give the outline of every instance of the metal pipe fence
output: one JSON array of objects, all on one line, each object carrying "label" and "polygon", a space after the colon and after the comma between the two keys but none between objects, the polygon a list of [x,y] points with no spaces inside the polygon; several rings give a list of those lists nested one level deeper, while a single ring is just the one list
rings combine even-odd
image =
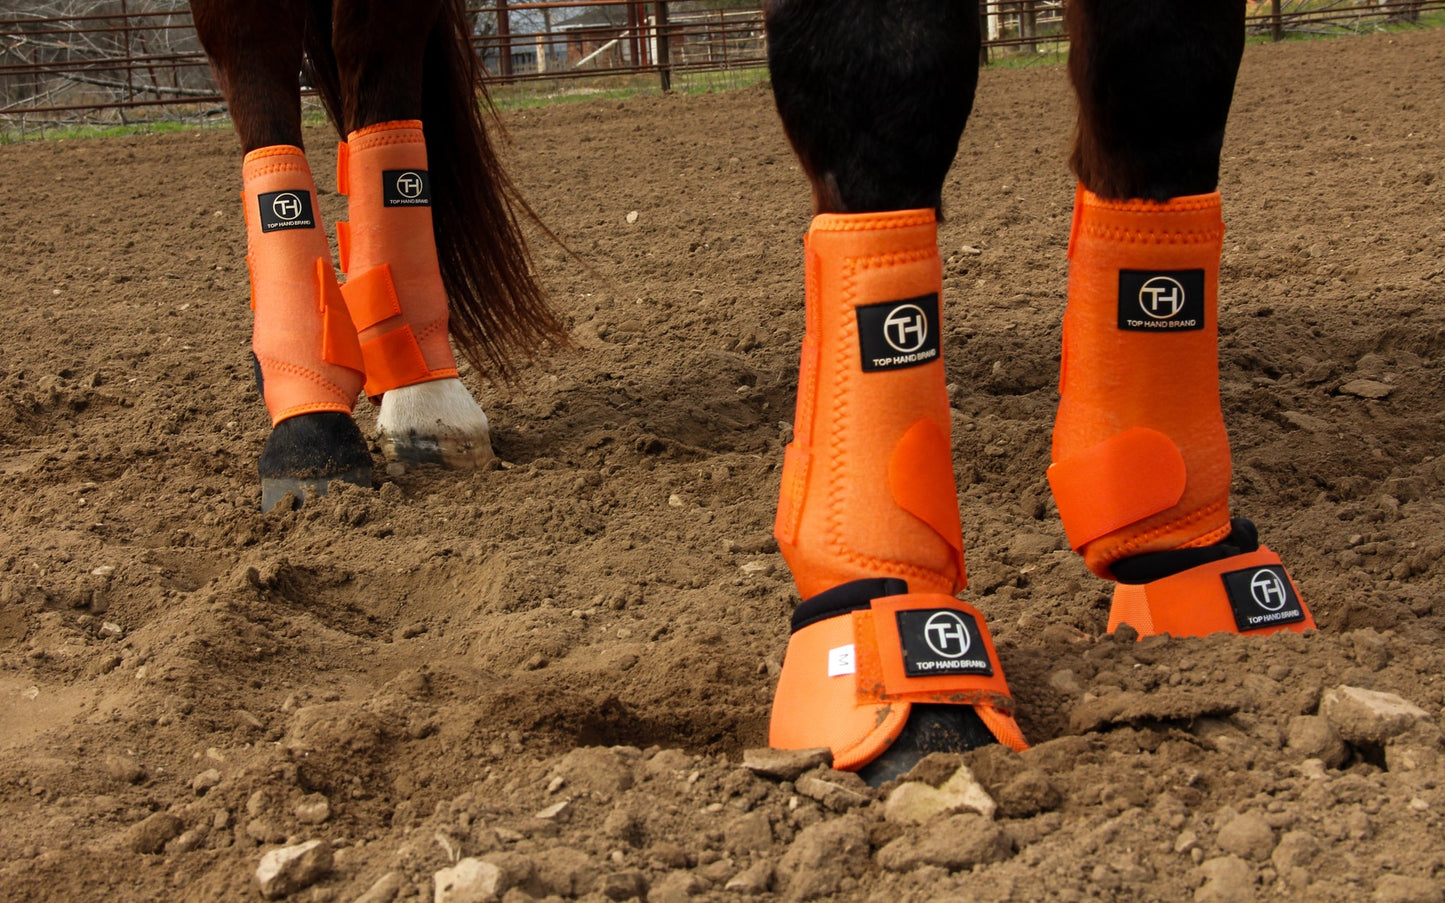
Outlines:
[{"label": "metal pipe fence", "polygon": [[[25,0],[0,0],[0,131],[70,125],[216,117],[225,109],[184,0]],[[505,101],[509,92],[598,92],[620,82],[635,86],[652,79],[663,90],[689,86],[700,74],[760,71],[766,66],[766,44],[760,0],[740,4],[711,0],[488,0],[470,9],[474,47],[487,73],[492,93]],[[1445,0],[1247,0],[1247,29],[1278,40],[1293,34],[1362,31],[1418,22],[1445,9]],[[1068,48],[1063,23],[1064,0],[985,0],[980,7],[983,63],[1061,54]]]}]

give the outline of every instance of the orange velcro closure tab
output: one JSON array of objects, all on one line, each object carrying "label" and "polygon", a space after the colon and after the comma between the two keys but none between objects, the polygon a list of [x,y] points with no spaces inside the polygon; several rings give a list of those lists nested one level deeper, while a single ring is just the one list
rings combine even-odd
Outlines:
[{"label": "orange velcro closure tab", "polygon": [[1186,483],[1186,471],[1183,456],[1172,440],[1161,432],[1145,427],[1133,427],[1103,441],[1083,453],[1051,465],[1047,474],[1070,545],[1076,551],[1091,541],[1174,506],[1183,495]]},{"label": "orange velcro closure tab", "polygon": [[338,248],[340,260],[340,269],[342,273],[348,273],[350,269],[350,249],[351,243],[350,224],[346,221],[338,221],[336,225]]},{"label": "orange velcro closure tab", "polygon": [[889,486],[895,501],[902,508],[928,525],[953,549],[958,575],[955,582],[958,587],[966,585],[962,531],[952,465],[951,450],[948,437],[934,421],[926,418],[920,420],[907,430],[895,446],[888,463]]},{"label": "orange velcro closure tab", "polygon": [[328,260],[318,258],[316,263],[318,284],[323,316],[322,329],[323,333],[322,356],[324,361],[362,373],[366,371],[355,329]]},{"label": "orange velcro closure tab", "polygon": [[365,391],[369,397],[377,398],[391,389],[426,381],[434,376],[427,366],[422,352],[410,325],[404,325],[375,339],[361,344],[360,349],[365,365],[366,380]]},{"label": "orange velcro closure tab", "polygon": [[344,196],[349,196],[350,171],[349,160],[349,145],[345,142],[339,142],[337,153],[337,184],[338,192]]},{"label": "orange velcro closure tab", "polygon": [[389,264],[382,264],[363,273],[351,276],[341,289],[354,324],[358,331],[364,331],[402,313],[401,307],[392,276]]},{"label": "orange velcro closure tab", "polygon": [[982,613],[950,595],[919,593],[873,599],[868,609],[853,612],[857,670],[856,685],[859,703],[879,703],[900,701],[990,706],[1006,713],[1013,713],[1013,701]]}]

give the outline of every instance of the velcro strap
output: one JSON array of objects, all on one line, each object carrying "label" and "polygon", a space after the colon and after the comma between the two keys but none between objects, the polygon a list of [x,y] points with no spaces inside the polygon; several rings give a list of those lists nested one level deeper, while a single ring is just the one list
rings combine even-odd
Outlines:
[{"label": "velcro strap", "polygon": [[888,476],[890,489],[896,504],[925,523],[952,548],[957,570],[956,586],[961,587],[966,584],[961,524],[949,442],[945,433],[934,421],[926,418],[920,420],[907,430],[897,443],[889,459]]},{"label": "velcro strap", "polygon": [[389,264],[382,264],[359,274],[350,276],[341,289],[354,324],[358,331],[363,331],[402,313]]},{"label": "velcro strap", "polygon": [[1051,465],[1047,474],[1071,548],[1078,550],[1088,543],[1174,506],[1183,495],[1186,483],[1186,469],[1182,454],[1169,437],[1158,431],[1144,427],[1134,427],[1101,442],[1083,453]]},{"label": "velcro strap", "polygon": [[975,608],[948,595],[919,593],[884,597],[873,600],[867,609],[853,611],[857,700],[861,704],[899,701],[990,706],[1010,714],[1014,710],[1013,701],[983,616]]},{"label": "velcro strap", "polygon": [[340,269],[342,273],[348,273],[350,269],[350,250],[351,242],[350,225],[348,221],[338,221],[336,225],[338,246],[340,261]]},{"label": "velcro strap", "polygon": [[339,142],[337,153],[337,188],[339,193],[344,196],[349,196],[350,171],[349,158],[349,145],[345,142]]},{"label": "velcro strap", "polygon": [[359,373],[365,372],[365,367],[354,327],[328,259],[319,258],[315,262],[322,316],[322,358],[327,362],[353,370]]},{"label": "velcro strap", "polygon": [[429,380],[432,376],[410,325],[404,325],[360,345],[366,376],[365,393],[375,399],[391,389]]}]

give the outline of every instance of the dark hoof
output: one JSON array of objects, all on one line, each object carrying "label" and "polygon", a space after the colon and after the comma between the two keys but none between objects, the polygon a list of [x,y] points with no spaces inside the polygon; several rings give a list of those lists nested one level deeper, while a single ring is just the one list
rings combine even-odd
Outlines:
[{"label": "dark hoof", "polygon": [[300,506],[308,492],[323,496],[332,482],[339,481],[369,488],[372,481],[372,463],[370,453],[357,425],[349,415],[338,412],[319,412],[286,419],[275,426],[261,454],[259,466],[262,489],[262,511],[270,511],[290,493],[295,506]]},{"label": "dark hoof", "polygon": [[959,705],[915,704],[901,734],[885,752],[859,770],[858,774],[871,786],[876,787],[904,775],[930,753],[959,753],[998,742],[971,706]]}]

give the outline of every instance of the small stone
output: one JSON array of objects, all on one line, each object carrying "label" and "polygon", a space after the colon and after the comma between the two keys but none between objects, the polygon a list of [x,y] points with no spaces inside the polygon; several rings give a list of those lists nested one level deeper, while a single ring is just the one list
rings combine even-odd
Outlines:
[{"label": "small stone", "polygon": [[1385,875],[1376,882],[1373,898],[1374,903],[1442,903],[1445,899],[1445,891],[1438,882],[1427,878],[1398,875]]},{"label": "small stone", "polygon": [[459,860],[454,867],[442,869],[434,873],[434,903],[493,903],[499,896],[502,873],[498,866],[470,857]]},{"label": "small stone", "polygon": [[1329,422],[1317,417],[1297,411],[1286,411],[1281,414],[1282,419],[1296,428],[1310,432],[1320,433],[1328,431],[1330,427]]},{"label": "small stone", "polygon": [[1289,873],[1292,869],[1307,867],[1320,850],[1319,844],[1311,834],[1299,830],[1286,832],[1277,845],[1271,856],[1271,862],[1279,873],[1284,874]]},{"label": "small stone", "polygon": [[1238,901],[1254,899],[1257,876],[1253,867],[1235,855],[1206,860],[1198,867],[1206,879],[1194,895],[1195,903],[1238,903]]},{"label": "small stone", "polygon": [[992,819],[998,806],[967,766],[960,765],[950,778],[937,788],[915,781],[901,784],[890,793],[884,807],[884,819],[899,824],[923,824],[938,814],[971,811]]},{"label": "small stone", "polygon": [[1063,795],[1047,776],[1036,770],[1024,770],[997,791],[997,813],[1009,818],[1026,818],[1056,809],[1063,801]]},{"label": "small stone", "polygon": [[840,772],[827,770],[818,775],[811,774],[800,777],[796,782],[796,788],[799,793],[819,802],[832,811],[840,812],[872,801],[866,784],[855,772]]},{"label": "small stone", "polygon": [[1428,721],[1429,716],[1423,709],[1396,695],[1350,686],[1341,686],[1325,691],[1321,699],[1319,711],[1336,729],[1344,740],[1350,743],[1384,744],[1391,738],[1406,732],[1419,721]]},{"label": "small stone", "polygon": [[571,799],[564,799],[539,811],[534,814],[535,819],[550,820],[555,819],[567,811],[571,804]]},{"label": "small stone", "polygon": [[764,860],[758,862],[729,880],[724,887],[725,891],[746,895],[757,895],[767,893],[769,889],[773,878],[774,868],[771,862]]},{"label": "small stone", "polygon": [[222,782],[222,776],[219,770],[212,768],[201,772],[194,777],[191,782],[191,789],[198,795],[203,795]]},{"label": "small stone", "polygon": [[1326,718],[1318,716],[1303,715],[1291,718],[1288,727],[1287,748],[1304,759],[1319,759],[1329,768],[1339,768],[1348,758],[1348,748],[1339,734]]},{"label": "small stone", "polygon": [[406,464],[399,462],[389,462],[386,466],[386,472],[388,476],[394,479],[399,478],[405,475],[407,471]]},{"label": "small stone", "polygon": [[1274,849],[1276,841],[1274,833],[1262,815],[1253,811],[1239,816],[1228,822],[1219,832],[1217,841],[1221,849],[1249,861],[1261,862],[1269,858]]},{"label": "small stone", "polygon": [[185,831],[165,845],[164,850],[168,853],[186,853],[198,849],[205,842],[205,832],[199,828]]},{"label": "small stone", "polygon": [[301,844],[272,850],[263,856],[255,874],[256,880],[261,893],[266,899],[275,900],[310,886],[330,871],[333,863],[333,854],[330,845],[325,840],[314,840]]},{"label": "small stone", "polygon": [[649,890],[647,898],[648,903],[688,903],[694,896],[706,893],[708,886],[706,880],[691,872],[685,871],[676,871],[668,873],[655,882]]},{"label": "small stone", "polygon": [[736,854],[744,854],[768,849],[774,841],[772,825],[765,811],[760,808],[735,818],[724,830],[724,837],[726,849]]},{"label": "small stone", "polygon": [[388,872],[379,879],[364,893],[353,902],[356,903],[391,903],[399,894],[406,883],[404,874],[397,872]]},{"label": "small stone", "polygon": [[610,796],[627,790],[633,786],[635,780],[631,763],[615,750],[604,747],[580,747],[572,750],[559,761],[552,771],[555,776],[562,777],[568,786],[580,791],[589,791],[595,794]]},{"label": "small stone", "polygon": [[864,821],[857,814],[851,814],[811,825],[798,834],[779,864],[777,874],[786,890],[788,898],[794,900],[807,900],[836,894],[845,879],[856,878],[865,872],[869,865],[869,840]]},{"label": "small stone", "polygon": [[786,750],[766,748],[744,750],[742,767],[760,776],[778,781],[793,781],[804,773],[820,766],[832,767],[832,751],[826,747],[800,750]]},{"label": "small stone", "polygon": [[606,874],[597,880],[594,890],[611,900],[622,901],[647,898],[647,882],[643,873],[637,870],[628,870]]},{"label": "small stone", "polygon": [[[1372,671],[1379,671],[1389,663],[1389,655],[1384,638],[1371,628],[1366,628],[1355,632],[1349,636],[1353,646],[1356,661],[1364,667]],[[1408,562],[1401,562],[1407,572],[1409,569]],[[1400,579],[1408,578],[1409,573],[1405,573]]]},{"label": "small stone", "polygon": [[103,621],[99,631],[102,636],[113,638],[118,638],[123,635],[123,629],[119,624],[108,621]]},{"label": "small stone", "polygon": [[103,565],[92,569],[90,573],[94,576],[105,577],[111,576],[114,573],[115,567],[107,565]]},{"label": "small stone", "polygon": [[627,212],[625,219],[628,224],[635,224],[639,218],[639,211],[635,210]]},{"label": "small stone", "polygon": [[1177,836],[1173,847],[1175,852],[1181,854],[1186,854],[1198,847],[1199,838],[1197,832],[1191,829],[1186,829]]},{"label": "small stone", "polygon": [[1012,855],[1013,845],[1007,834],[986,817],[972,813],[950,816],[934,829],[919,833],[909,832],[887,844],[878,853],[878,864],[889,871],[904,872],[928,865],[956,871],[985,863],[1002,861]]},{"label": "small stone", "polygon": [[294,812],[296,818],[303,824],[315,825],[324,823],[332,816],[329,801],[323,793],[314,793],[308,795],[295,805]]},{"label": "small stone", "polygon": [[762,576],[771,576],[776,570],[776,566],[773,562],[765,561],[750,561],[742,564],[739,568],[745,577]]},{"label": "small stone", "polygon": [[127,832],[127,847],[135,852],[145,854],[154,854],[162,852],[167,842],[181,834],[184,828],[182,821],[176,816],[163,812],[158,812],[133,825]]},{"label": "small stone", "polygon": [[1338,388],[1341,394],[1370,399],[1383,399],[1392,393],[1394,387],[1376,380],[1364,379],[1355,379],[1346,383]]},{"label": "small stone", "polygon": [[119,782],[132,784],[140,782],[145,777],[145,771],[136,760],[128,756],[116,755],[106,755],[103,760],[103,767],[108,777]]}]

